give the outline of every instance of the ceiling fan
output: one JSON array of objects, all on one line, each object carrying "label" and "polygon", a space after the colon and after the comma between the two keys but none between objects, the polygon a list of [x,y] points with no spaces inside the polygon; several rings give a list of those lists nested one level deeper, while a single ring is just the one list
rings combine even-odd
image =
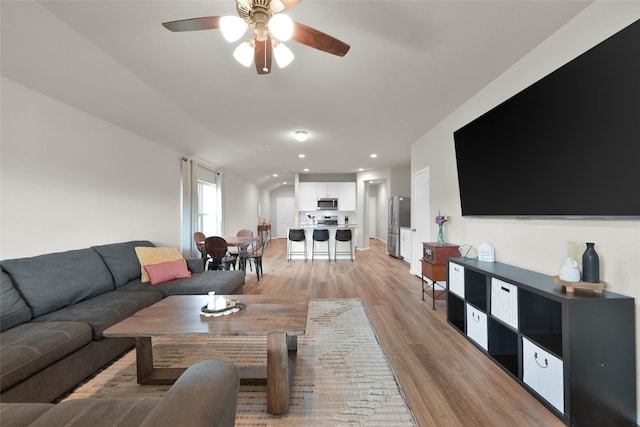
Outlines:
[{"label": "ceiling fan", "polygon": [[243,66],[248,67],[254,62],[258,74],[267,74],[271,72],[272,56],[275,56],[276,61],[281,68],[287,66],[294,58],[294,54],[281,42],[291,39],[297,42],[322,51],[342,57],[350,50],[349,45],[329,35],[300,23],[293,22],[289,17],[281,12],[298,4],[301,0],[235,0],[238,17],[232,16],[215,16],[194,18],[167,22],[161,24],[167,29],[175,32],[220,29],[227,41],[233,42],[239,40],[245,33],[249,26],[253,29],[254,33],[252,37],[241,44],[235,49],[234,56]]}]

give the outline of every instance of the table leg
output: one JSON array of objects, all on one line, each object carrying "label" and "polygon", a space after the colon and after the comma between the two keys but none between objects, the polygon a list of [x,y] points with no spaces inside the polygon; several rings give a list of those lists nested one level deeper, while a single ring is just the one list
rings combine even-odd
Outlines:
[{"label": "table leg", "polygon": [[149,376],[153,369],[153,354],[151,337],[136,337],[136,354],[137,376],[137,380],[138,384],[142,384],[144,379]]},{"label": "table leg", "polygon": [[286,333],[270,333],[267,337],[267,411],[271,414],[283,414],[289,411],[292,381],[297,345],[297,340],[295,336],[288,337]]},{"label": "table leg", "polygon": [[137,384],[173,384],[177,379],[187,368],[154,368],[152,344],[151,337],[136,337],[136,357],[137,379]]}]

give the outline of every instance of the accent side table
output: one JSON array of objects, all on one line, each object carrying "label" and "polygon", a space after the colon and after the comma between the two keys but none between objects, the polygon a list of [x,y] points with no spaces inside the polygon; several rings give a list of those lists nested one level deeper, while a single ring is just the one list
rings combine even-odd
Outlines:
[{"label": "accent side table", "polygon": [[[423,242],[422,272],[421,276],[422,294],[422,300],[425,301],[425,292],[431,287],[432,293],[432,309],[436,310],[435,302],[436,298],[446,292],[446,288],[442,290],[439,295],[436,295],[435,283],[441,281],[445,281],[447,277],[447,273],[446,269],[448,257],[456,257],[460,256],[459,245],[447,243],[443,244],[439,244],[435,242]],[[425,284],[424,276],[433,282],[425,288]]]}]

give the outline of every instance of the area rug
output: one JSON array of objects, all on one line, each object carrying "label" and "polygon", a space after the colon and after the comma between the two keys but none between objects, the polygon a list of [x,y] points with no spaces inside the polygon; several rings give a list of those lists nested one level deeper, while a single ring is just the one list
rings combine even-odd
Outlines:
[{"label": "area rug", "polygon": [[[397,426],[417,426],[417,422],[406,402],[396,377],[383,351],[361,300],[357,299],[321,299],[310,301],[306,335],[299,337],[297,361],[289,413],[281,416],[269,415],[266,410],[266,385],[240,385],[236,426]],[[187,366],[203,359],[219,359],[230,360],[238,366],[263,366],[266,359],[266,338],[254,337],[163,338],[154,339],[154,358],[156,367]],[[132,350],[75,390],[66,399],[89,397],[161,397],[170,386],[138,385],[136,381],[135,354]]]}]

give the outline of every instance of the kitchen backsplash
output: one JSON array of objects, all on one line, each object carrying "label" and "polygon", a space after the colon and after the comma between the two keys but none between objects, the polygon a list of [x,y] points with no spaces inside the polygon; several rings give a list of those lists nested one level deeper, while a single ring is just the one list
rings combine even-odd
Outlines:
[{"label": "kitchen backsplash", "polygon": [[328,210],[325,211],[314,211],[300,212],[300,219],[299,217],[300,224],[309,224],[316,223],[320,219],[326,216],[330,216],[333,217],[337,215],[338,225],[345,225],[345,219],[348,218],[348,225],[355,225],[357,220],[356,212]]}]

